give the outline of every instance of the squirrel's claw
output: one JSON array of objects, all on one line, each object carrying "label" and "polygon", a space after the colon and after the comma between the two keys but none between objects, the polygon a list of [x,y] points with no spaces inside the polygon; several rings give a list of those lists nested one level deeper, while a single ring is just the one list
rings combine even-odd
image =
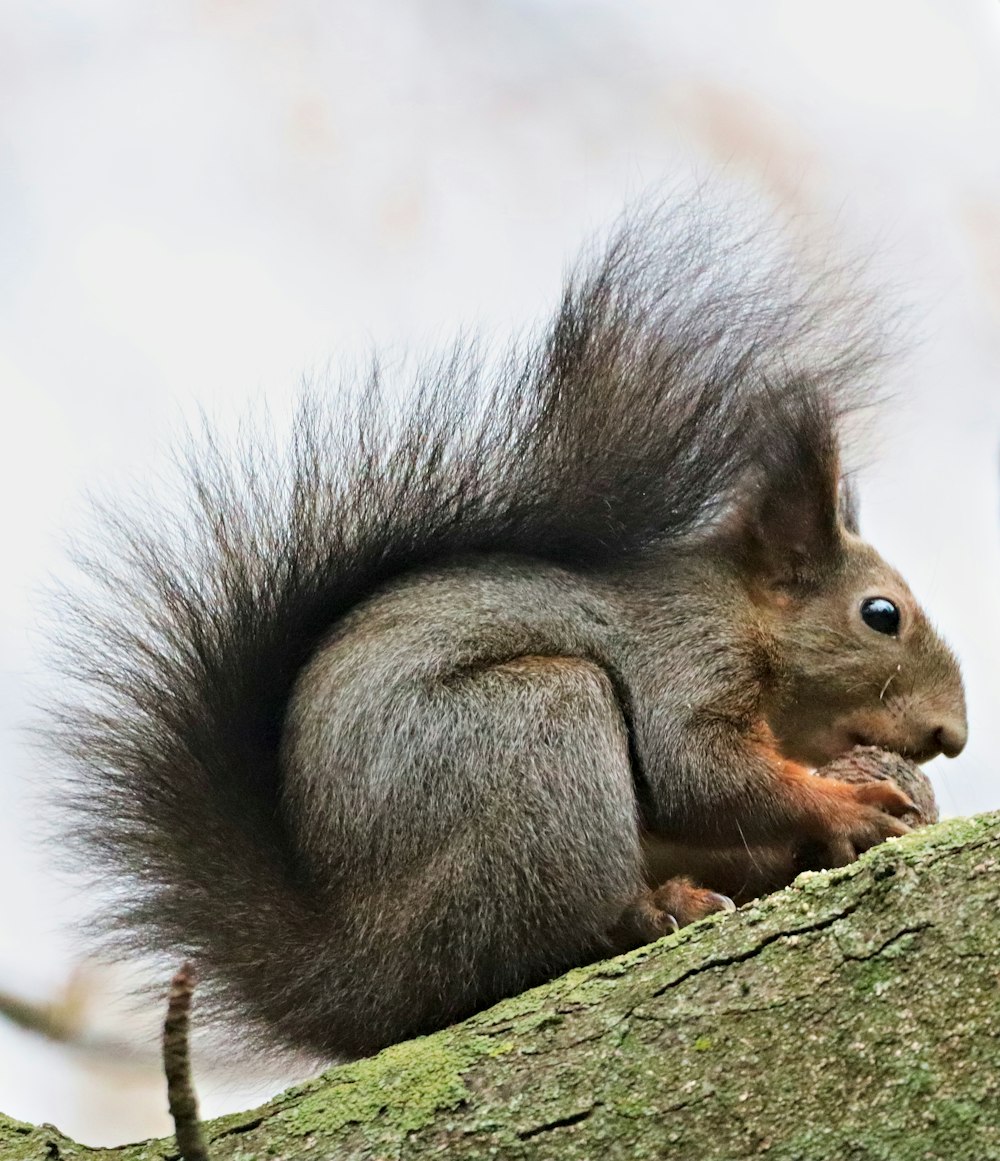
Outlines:
[{"label": "squirrel's claw", "polygon": [[673,915],[681,927],[714,913],[722,911],[735,911],[735,904],[730,897],[695,885],[693,881],[686,877],[673,877],[651,892],[650,897],[654,906]]},{"label": "squirrel's claw", "polygon": [[854,795],[857,801],[874,807],[883,812],[896,818],[912,813],[921,814],[919,806],[890,780],[880,780],[865,783],[855,784]]},{"label": "squirrel's claw", "polygon": [[697,886],[687,877],[676,877],[668,880],[656,889],[644,891],[626,907],[611,933],[612,942],[616,950],[623,951],[648,943],[676,931],[681,927],[717,912],[736,911],[736,905],[730,897]]}]

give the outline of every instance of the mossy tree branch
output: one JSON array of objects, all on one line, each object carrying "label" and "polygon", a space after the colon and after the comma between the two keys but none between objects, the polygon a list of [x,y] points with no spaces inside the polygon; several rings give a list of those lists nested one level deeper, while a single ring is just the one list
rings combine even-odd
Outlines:
[{"label": "mossy tree branch", "polygon": [[[1000,814],[941,824],[878,848],[848,869],[801,877],[794,886],[734,915],[720,915],[633,954],[577,971],[487,1011],[457,1027],[330,1071],[253,1112],[219,1119],[206,1126],[213,1161],[421,1158],[646,1158],[742,1159],[759,1155],[772,1161],[914,1161],[921,1159],[1000,1161]],[[11,1161],[150,1161],[177,1156],[172,1139],[110,1149],[85,1149],[47,1128],[0,1120],[0,1156]]]}]

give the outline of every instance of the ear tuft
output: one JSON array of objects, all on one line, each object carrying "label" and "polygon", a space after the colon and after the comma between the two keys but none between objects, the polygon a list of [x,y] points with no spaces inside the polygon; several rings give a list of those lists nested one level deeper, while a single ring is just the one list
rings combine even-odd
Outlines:
[{"label": "ear tuft", "polygon": [[[812,384],[804,383],[797,389],[763,393],[762,404],[770,410],[753,468],[727,522],[730,549],[750,576],[771,588],[814,583],[829,572],[842,552],[844,497],[854,495],[842,486],[836,412]],[[853,519],[853,498],[849,498],[846,511]]]}]

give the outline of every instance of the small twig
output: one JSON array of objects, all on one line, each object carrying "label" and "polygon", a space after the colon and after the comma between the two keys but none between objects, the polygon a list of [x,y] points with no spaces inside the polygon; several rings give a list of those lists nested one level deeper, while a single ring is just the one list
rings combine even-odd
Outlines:
[{"label": "small twig", "polygon": [[146,1054],[133,1042],[112,1032],[102,1031],[91,1026],[90,1013],[93,1003],[94,973],[85,965],[77,965],[58,992],[48,1000],[37,1001],[0,990],[0,1017],[28,1031],[86,1053],[119,1061],[130,1058],[141,1064],[146,1064]]},{"label": "small twig", "polygon": [[163,1034],[163,1062],[167,1081],[169,1109],[174,1125],[178,1148],[184,1161],[210,1161],[199,1119],[197,1099],[191,1080],[189,1048],[189,1015],[195,980],[194,970],[190,964],[185,963],[172,979]]},{"label": "small twig", "polygon": [[74,1043],[79,1035],[79,1023],[76,1012],[68,1011],[66,1005],[57,1000],[50,1002],[34,1002],[6,992],[0,992],[0,1013],[15,1024],[30,1031],[39,1033],[54,1041],[64,1043]]}]

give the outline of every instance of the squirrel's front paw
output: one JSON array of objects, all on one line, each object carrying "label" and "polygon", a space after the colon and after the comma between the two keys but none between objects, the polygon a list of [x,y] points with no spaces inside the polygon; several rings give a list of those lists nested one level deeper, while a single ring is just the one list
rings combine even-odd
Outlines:
[{"label": "squirrel's front paw", "polygon": [[864,851],[888,838],[906,834],[912,828],[900,819],[919,810],[910,798],[890,780],[874,781],[851,784],[831,778],[817,779],[815,808],[808,822],[809,838],[817,848],[817,860],[822,867],[832,867],[848,864]]},{"label": "squirrel's front paw", "polygon": [[735,910],[735,905],[729,897],[697,886],[687,877],[680,876],[670,879],[656,888],[643,892],[626,907],[612,933],[612,940],[617,950],[623,951],[649,943],[686,925],[716,912]]},{"label": "squirrel's front paw", "polygon": [[932,784],[923,768],[912,761],[894,752],[871,746],[859,746],[817,770],[817,776],[854,784],[876,781],[890,781],[911,799],[917,809],[902,818],[912,827],[932,824],[939,821],[939,811]]}]

